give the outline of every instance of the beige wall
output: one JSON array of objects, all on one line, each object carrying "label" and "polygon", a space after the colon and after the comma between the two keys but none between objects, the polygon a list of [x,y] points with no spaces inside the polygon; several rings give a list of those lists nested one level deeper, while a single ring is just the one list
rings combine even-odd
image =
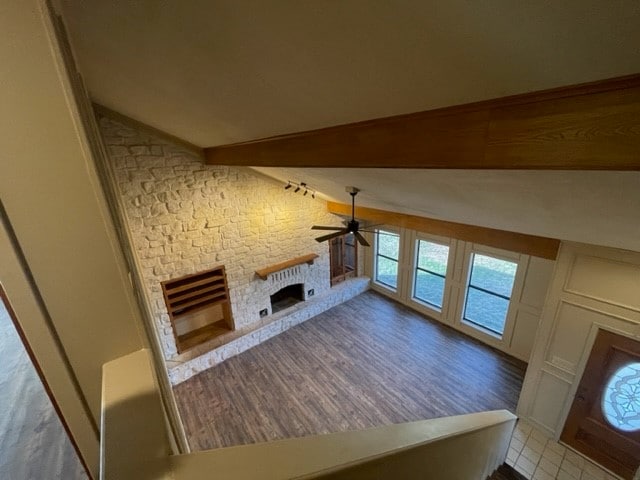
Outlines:
[{"label": "beige wall", "polygon": [[530,364],[526,376],[517,412],[556,437],[560,435],[598,329],[604,329],[640,340],[640,253],[581,244],[562,243],[548,297],[543,312]]},{"label": "beige wall", "polygon": [[61,73],[58,52],[50,39],[51,26],[43,13],[43,4],[36,0],[7,0],[0,4],[0,29],[3,33],[0,54],[2,65],[2,87],[0,91],[2,145],[3,151],[0,190],[7,215],[46,309],[88,406],[94,423],[99,424],[101,393],[101,367],[105,362],[141,348],[143,344],[138,312],[134,304],[124,262],[114,237],[113,228],[71,97],[67,78]]}]

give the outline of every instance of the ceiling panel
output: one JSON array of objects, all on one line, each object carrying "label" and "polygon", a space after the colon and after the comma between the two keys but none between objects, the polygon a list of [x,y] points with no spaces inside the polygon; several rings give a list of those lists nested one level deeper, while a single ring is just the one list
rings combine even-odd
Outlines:
[{"label": "ceiling panel", "polygon": [[640,72],[640,2],[599,0],[528,1],[496,0],[485,2],[462,0],[433,1],[309,0],[196,0],[165,2],[154,0],[59,0],[82,73],[94,100],[112,109],[201,146],[212,146],[469,102]]}]

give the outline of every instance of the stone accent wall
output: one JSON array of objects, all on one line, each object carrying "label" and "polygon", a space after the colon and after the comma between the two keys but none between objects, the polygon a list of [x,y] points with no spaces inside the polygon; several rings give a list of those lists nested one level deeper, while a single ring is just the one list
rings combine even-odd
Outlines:
[{"label": "stone accent wall", "polygon": [[198,157],[179,146],[149,135],[112,119],[100,117],[99,124],[132,239],[134,251],[151,305],[157,331],[173,383],[179,382],[229,356],[232,351],[238,352],[291,326],[293,322],[274,323],[253,332],[250,340],[235,340],[231,346],[202,354],[198,357],[178,355],[160,284],[165,280],[225,265],[234,320],[237,329],[248,329],[260,320],[259,311],[265,308],[271,313],[269,296],[287,284],[286,276],[278,277],[279,281],[263,281],[254,274],[255,270],[309,253],[317,253],[319,257],[312,266],[303,265],[289,283],[305,283],[305,290],[314,289],[316,302],[305,302],[291,309],[296,312],[297,323],[356,294],[363,290],[357,281],[337,290],[329,287],[329,257],[327,243],[319,244],[313,239],[318,233],[309,229],[312,224],[341,225],[341,218],[326,212],[326,202],[283,189],[283,185],[246,168],[203,165]]}]

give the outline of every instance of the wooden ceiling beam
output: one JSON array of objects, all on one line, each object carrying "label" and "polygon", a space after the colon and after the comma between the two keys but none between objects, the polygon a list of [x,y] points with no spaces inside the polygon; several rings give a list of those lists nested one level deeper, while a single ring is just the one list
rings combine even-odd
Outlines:
[{"label": "wooden ceiling beam", "polygon": [[640,170],[640,74],[628,76],[411,114],[384,118],[205,149],[206,162],[210,164],[273,167],[473,169],[602,170]]},{"label": "wooden ceiling beam", "polygon": [[[356,218],[369,221],[376,224],[387,225],[410,229],[421,232],[448,237],[492,247],[526,254],[555,261],[560,244],[560,240],[546,237],[542,237],[507,231],[446,221],[424,217],[364,207],[356,207],[355,212]],[[330,213],[346,216],[351,216],[351,205],[332,202],[327,202],[327,208]]]}]

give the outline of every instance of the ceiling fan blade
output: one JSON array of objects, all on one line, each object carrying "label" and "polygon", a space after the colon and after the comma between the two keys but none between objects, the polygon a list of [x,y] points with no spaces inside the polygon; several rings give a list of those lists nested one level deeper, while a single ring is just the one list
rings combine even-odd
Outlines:
[{"label": "ceiling fan blade", "polygon": [[315,225],[310,228],[313,230],[334,230],[332,231],[343,230],[344,228],[345,227],[341,227],[323,226],[319,226]]},{"label": "ceiling fan blade", "polygon": [[340,231],[326,235],[319,237],[315,239],[317,242],[321,242],[344,235],[344,234],[348,233],[348,229],[341,229]]},{"label": "ceiling fan blade", "polygon": [[354,234],[359,243],[364,246],[369,247],[370,245],[361,233],[357,232],[354,232]]}]

